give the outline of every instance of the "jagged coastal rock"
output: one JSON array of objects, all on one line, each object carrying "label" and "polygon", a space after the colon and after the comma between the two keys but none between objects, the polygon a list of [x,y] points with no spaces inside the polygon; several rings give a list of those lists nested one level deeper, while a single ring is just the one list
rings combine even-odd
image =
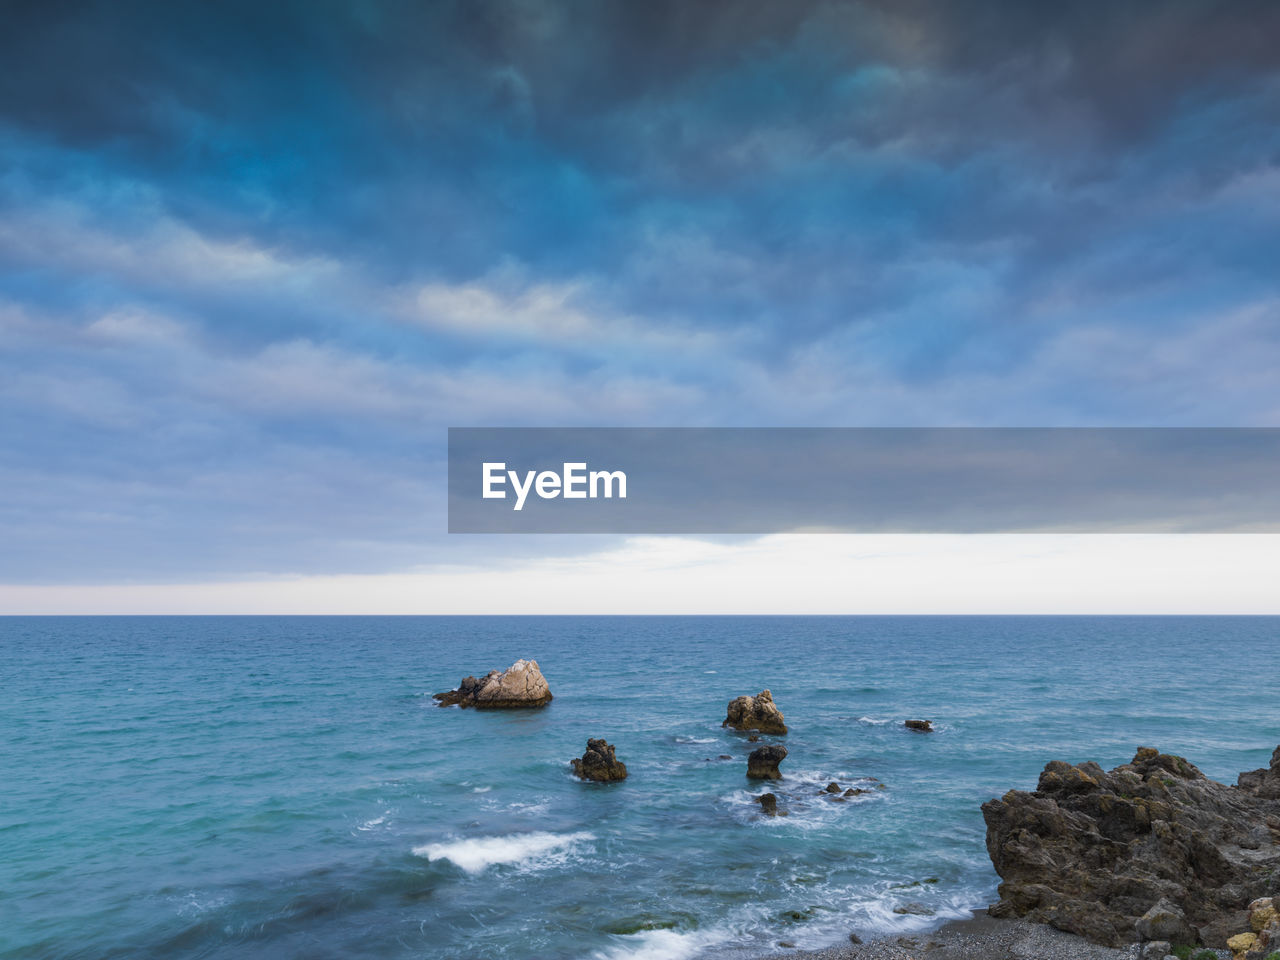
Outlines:
[{"label": "jagged coastal rock", "polygon": [[586,751],[581,758],[574,758],[571,762],[575,775],[584,780],[600,782],[614,782],[624,780],[629,776],[625,764],[617,759],[614,746],[601,739],[588,739]]},{"label": "jagged coastal rock", "polygon": [[787,749],[779,745],[768,745],[755,750],[748,756],[748,764],[747,777],[759,779],[782,780],[782,776],[778,766],[787,755]]},{"label": "jagged coastal rock", "polygon": [[1254,794],[1262,799],[1280,799],[1280,746],[1278,746],[1272,756],[1269,767],[1241,773],[1238,778],[1238,786],[1242,789]]},{"label": "jagged coastal rock", "polygon": [[1277,762],[1273,758],[1271,770],[1241,775],[1239,787],[1216,783],[1183,758],[1140,747],[1132,761],[1107,772],[1093,762],[1073,766],[1056,760],[1045,767],[1035,792],[1012,791],[983,805],[989,855],[1000,878],[999,901],[989,912],[996,917],[1026,917],[1113,947],[1141,940],[1165,940],[1223,948],[1232,934],[1248,930],[1250,905],[1274,893],[1280,878],[1280,801],[1271,794]]},{"label": "jagged coastal rock", "polygon": [[729,703],[726,717],[722,725],[742,731],[756,731],[767,734],[786,734],[787,730],[783,715],[774,702],[770,690],[766,689],[754,697],[744,695],[736,698]]},{"label": "jagged coastal rock", "polygon": [[433,698],[443,707],[454,705],[487,709],[539,708],[550,702],[553,697],[536,661],[520,659],[504,671],[492,670],[483,678],[465,677],[456,690],[435,694]]},{"label": "jagged coastal rock", "polygon": [[1259,898],[1250,904],[1248,910],[1248,929],[1227,938],[1227,946],[1239,960],[1266,960],[1280,950],[1280,894],[1269,897]]},{"label": "jagged coastal rock", "polygon": [[1140,941],[1165,941],[1178,944],[1190,944],[1198,940],[1198,932],[1192,930],[1182,909],[1167,898],[1162,898],[1136,921],[1135,930]]}]

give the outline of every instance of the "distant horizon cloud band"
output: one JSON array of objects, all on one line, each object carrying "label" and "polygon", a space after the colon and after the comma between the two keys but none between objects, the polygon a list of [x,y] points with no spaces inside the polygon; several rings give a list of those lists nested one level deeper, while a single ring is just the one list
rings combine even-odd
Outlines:
[{"label": "distant horizon cloud band", "polygon": [[[467,3],[303,2],[48,4],[19,0],[0,12],[0,596],[0,611],[168,608],[180,594],[200,609],[260,609],[270,588],[332,610],[323,590],[280,585],[340,583],[346,609],[411,609],[426,573],[480,609],[544,609],[541,596],[585,604],[573,591],[526,594],[510,577],[559,569],[628,609],[636,580],[623,558],[662,556],[684,579],[644,576],[684,611],[686,582],[723,610],[722,583],[814,557],[865,577],[861,541],[800,547],[781,530],[919,530],[893,501],[929,492],[936,508],[923,529],[1116,530],[1266,530],[1276,493],[1222,452],[1152,461],[1092,529],[1067,509],[1088,492],[1090,456],[1042,462],[1028,514],[966,485],[964,470],[881,473],[883,483],[859,519],[834,487],[785,498],[809,512],[783,517],[763,493],[787,477],[756,476],[735,515],[730,490],[697,502],[640,462],[623,498],[533,499],[518,512],[494,497],[472,515],[452,489],[446,430],[478,428],[1280,428],[1280,5],[1262,0],[1029,4],[1012,0],[742,0],[733,4],[611,0],[475,0]],[[1212,581],[1243,610],[1275,603],[1241,563],[1280,564],[1269,534],[1215,543],[1211,560],[1142,540],[1121,578],[1160,567],[1170,610]],[[1066,547],[1081,608],[1110,595],[1092,571],[1111,562],[1103,538]],[[920,569],[963,580],[965,561],[951,550],[919,539]],[[492,533],[536,529],[567,506],[596,533]],[[657,551],[647,536],[662,529],[690,534]],[[841,606],[847,578],[814,576]],[[1225,589],[1214,571],[1227,569],[1257,594]],[[460,520],[488,536],[449,535]],[[1143,610],[1162,606],[1134,583]]]}]

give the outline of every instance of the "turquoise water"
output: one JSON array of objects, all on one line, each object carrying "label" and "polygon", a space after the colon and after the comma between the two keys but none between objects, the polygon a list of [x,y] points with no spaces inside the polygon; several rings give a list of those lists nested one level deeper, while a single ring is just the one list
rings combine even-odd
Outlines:
[{"label": "turquoise water", "polygon": [[[1141,743],[1186,755],[1219,779],[1265,764],[1280,738],[1280,703],[1259,694],[1280,649],[1280,618],[158,618],[0,618],[3,695],[0,699],[0,957],[19,958],[682,958],[771,952],[780,940],[811,947],[865,932],[917,929],[989,902],[997,882],[985,855],[979,803],[1013,786],[1030,787],[1048,758],[1123,763]],[[750,798],[762,790],[745,779],[745,738],[719,728],[730,697],[770,687],[792,728],[779,796],[790,817],[762,820]],[[428,695],[522,656],[538,659],[557,699],[544,711],[496,714],[436,708]],[[623,785],[581,785],[567,771],[589,735],[608,738],[632,772]],[[871,776],[888,786],[841,805],[815,796],[829,780],[872,787]],[[912,734],[899,726],[905,717],[933,718],[937,734]],[[893,914],[907,900],[935,909],[934,919]]]}]

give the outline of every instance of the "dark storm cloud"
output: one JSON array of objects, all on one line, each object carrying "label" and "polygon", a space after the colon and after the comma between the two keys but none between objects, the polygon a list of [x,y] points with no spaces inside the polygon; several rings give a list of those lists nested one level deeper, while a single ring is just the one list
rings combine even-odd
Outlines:
[{"label": "dark storm cloud", "polygon": [[1,575],[51,578],[76,537],[133,544],[110,564],[96,553],[74,575],[195,570],[165,530],[235,545],[209,550],[200,573],[252,569],[378,569],[450,556],[418,520],[443,517],[442,479],[430,472],[448,423],[1277,424],[1274,371],[1280,356],[1278,5],[1261,2],[1078,3],[886,2],[856,3],[6,3],[0,40],[0,408],[10,541],[30,545]]}]

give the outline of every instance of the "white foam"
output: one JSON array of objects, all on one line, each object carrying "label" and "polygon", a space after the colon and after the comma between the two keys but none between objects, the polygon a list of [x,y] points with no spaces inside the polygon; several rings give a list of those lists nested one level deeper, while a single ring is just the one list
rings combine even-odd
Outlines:
[{"label": "white foam", "polygon": [[675,742],[683,744],[710,744],[718,742],[716,738],[704,738],[684,736],[676,736]]},{"label": "white foam", "polygon": [[172,897],[168,899],[175,904],[179,915],[185,917],[198,916],[225,906],[230,900],[227,896],[210,894],[202,896],[190,891],[184,898]]},{"label": "white foam", "polygon": [[[534,802],[514,801],[506,805],[506,809],[517,814],[536,814],[545,812],[549,810],[551,805],[549,799],[541,798]],[[574,781],[579,782],[575,776]]]},{"label": "white foam", "polygon": [[547,831],[496,837],[487,837],[423,845],[413,848],[413,853],[433,861],[448,860],[469,873],[479,873],[491,866],[501,864],[518,864],[535,867],[551,865],[558,861],[556,855],[564,855],[579,843],[594,839],[591,833],[554,834]]},{"label": "white foam", "polygon": [[361,831],[368,831],[385,823],[390,811],[386,811],[383,815],[364,821],[357,829]]},{"label": "white foam", "polygon": [[476,794],[481,794],[490,792],[493,788],[490,786],[481,786],[473,788],[472,792]]},{"label": "white foam", "polygon": [[612,949],[593,954],[594,960],[687,960],[698,955],[710,947],[729,938],[727,934],[713,931],[678,932],[669,930],[654,930],[619,937],[620,943]]},{"label": "white foam", "polygon": [[[842,912],[843,922],[847,925],[881,934],[914,933],[934,929],[949,920],[970,918],[974,909],[983,903],[983,897],[972,891],[953,891],[940,897],[927,887],[908,887],[893,883],[870,895],[865,893],[846,905]],[[927,916],[894,913],[894,907],[912,901],[922,902],[935,912]]]}]

